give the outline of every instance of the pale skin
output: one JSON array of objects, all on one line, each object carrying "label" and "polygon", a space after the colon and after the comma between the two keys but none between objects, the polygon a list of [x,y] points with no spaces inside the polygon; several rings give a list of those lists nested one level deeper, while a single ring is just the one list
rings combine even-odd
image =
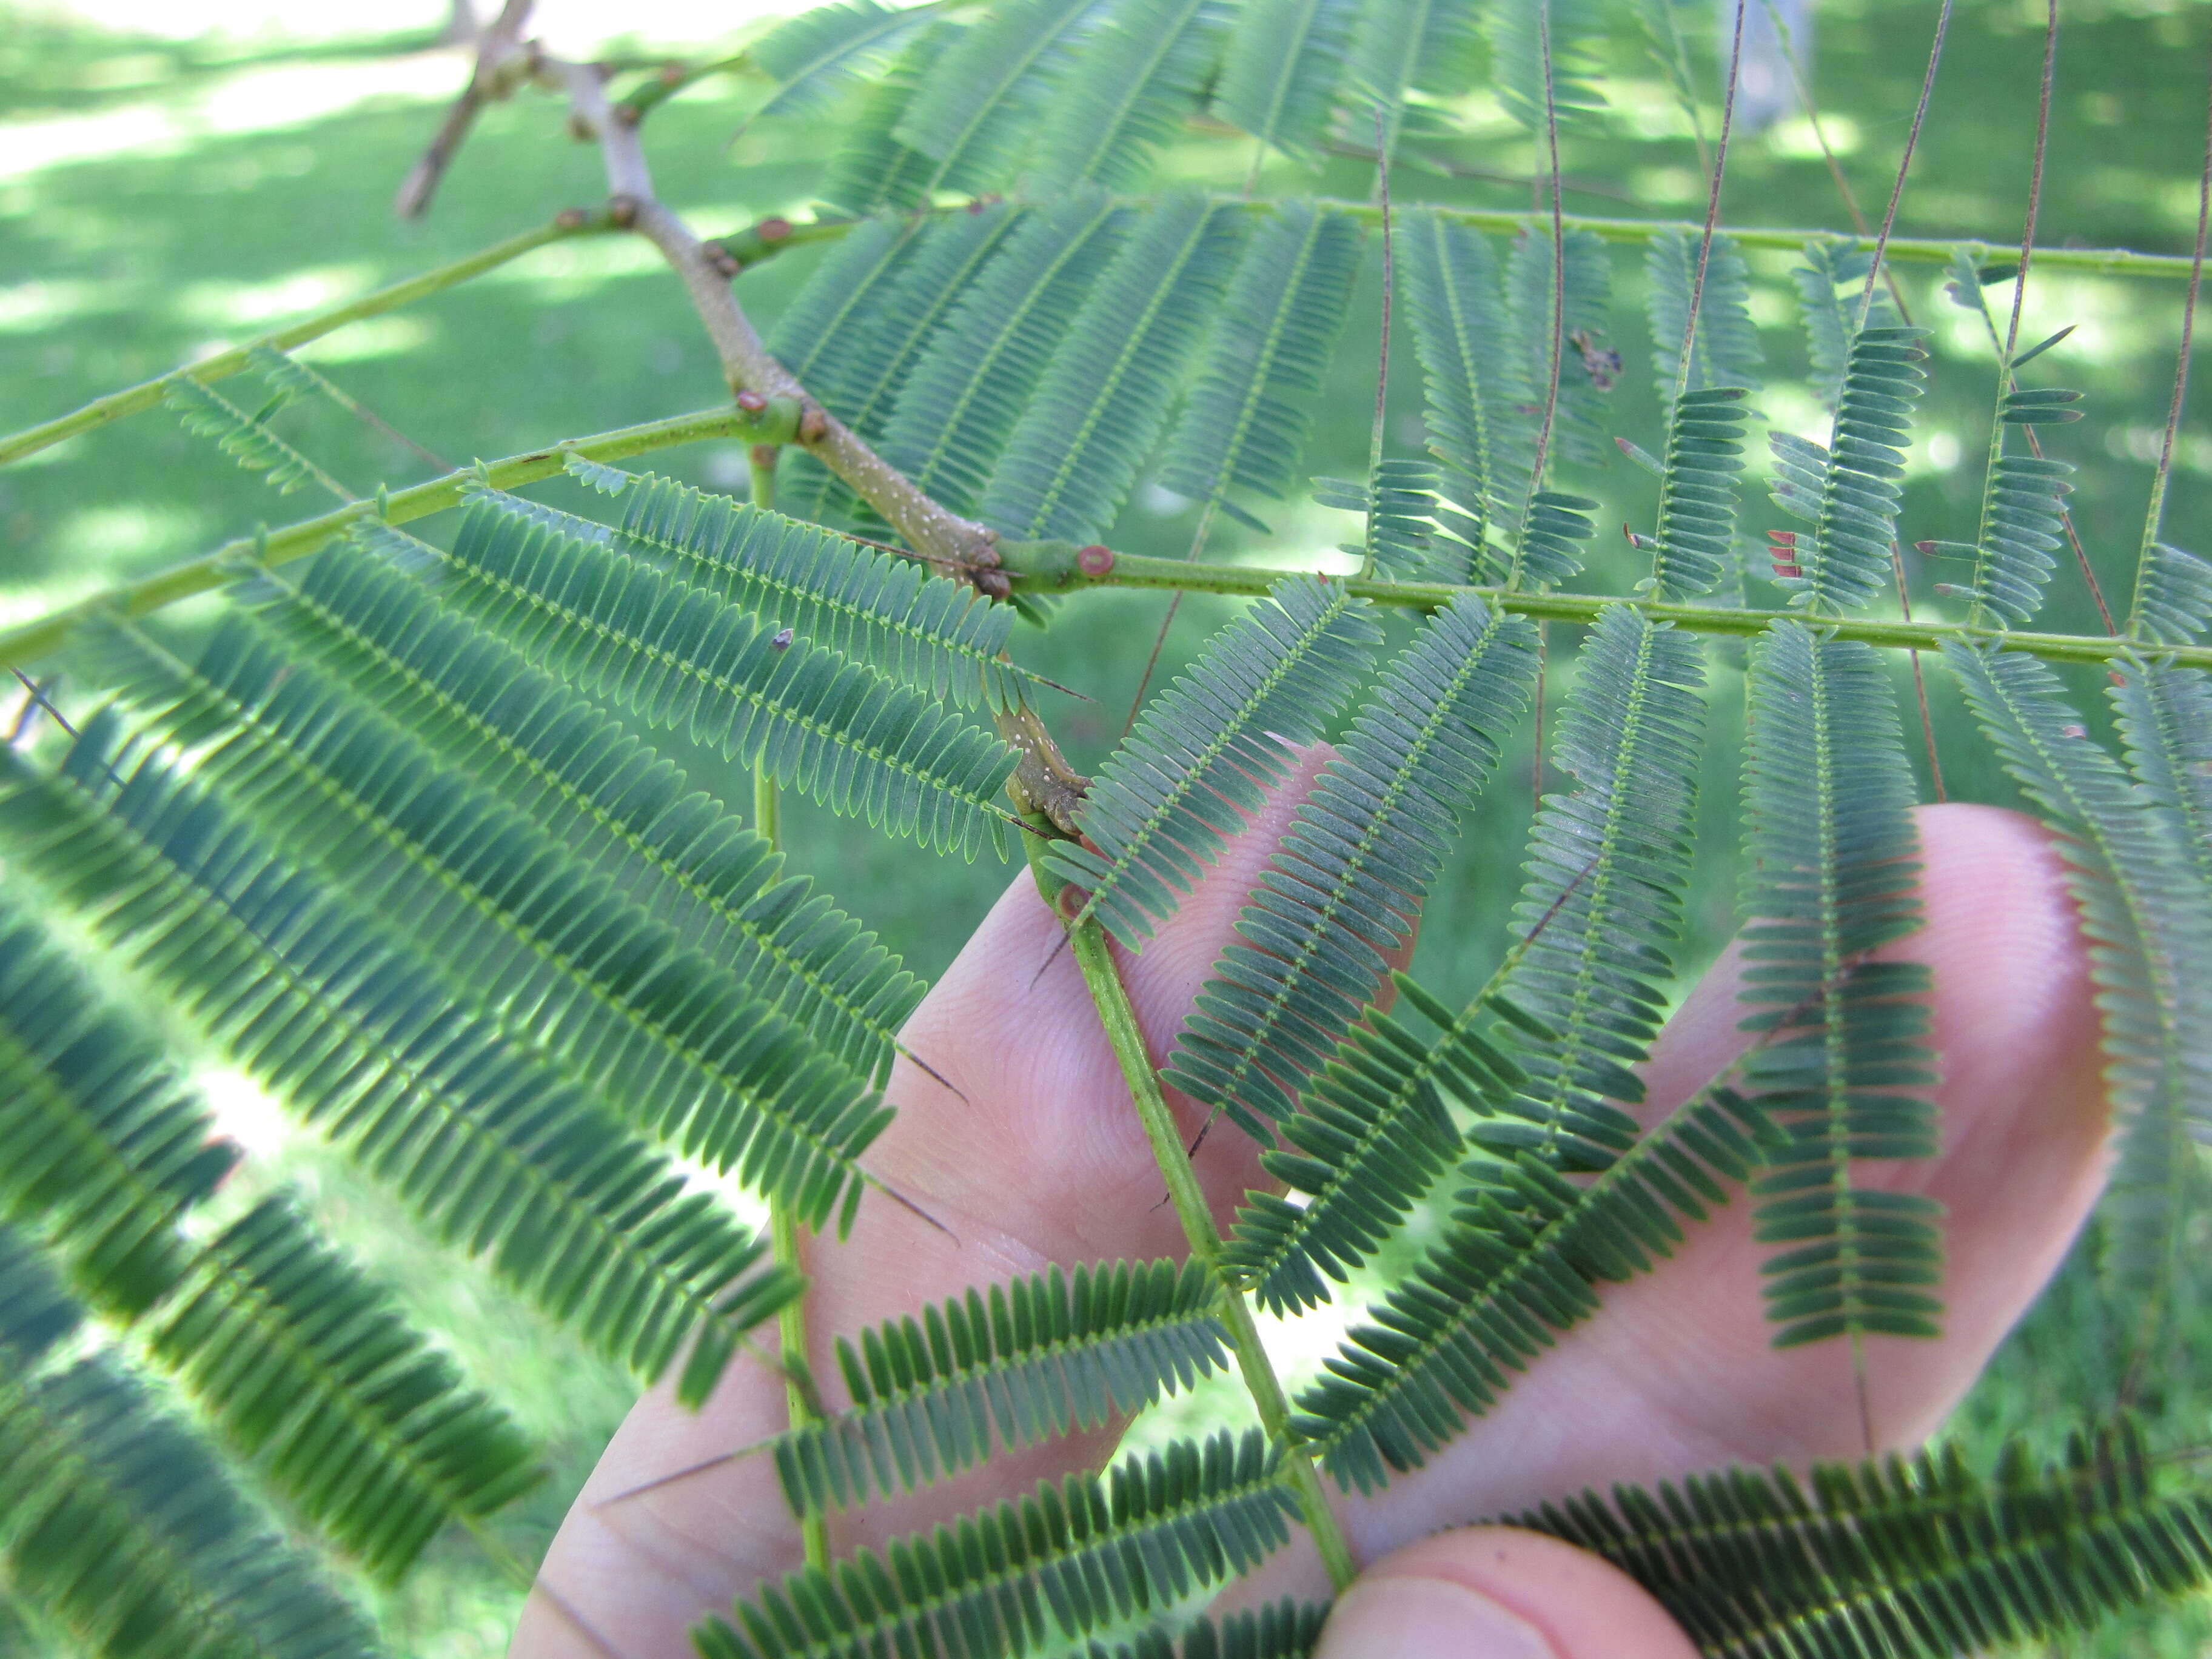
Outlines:
[{"label": "pale skin", "polygon": [[[1692,1659],[1692,1644],[1639,1588],[1605,1563],[1543,1536],[1466,1522],[1616,1480],[1650,1481],[1723,1466],[1853,1456],[1865,1449],[1849,1352],[1840,1342],[1775,1353],[1760,1310],[1747,1205],[1737,1201],[1651,1276],[1609,1291],[1602,1311],[1542,1357],[1494,1410],[1427,1467],[1373,1498],[1339,1498],[1338,1510],[1364,1576],[1340,1601],[1319,1653],[1330,1659]],[[869,1167],[945,1224],[939,1233],[890,1202],[866,1203],[850,1241],[815,1243],[809,1253],[816,1371],[834,1386],[827,1340],[963,1290],[1056,1263],[1184,1255],[1187,1248],[1076,964],[1026,873],[1018,877],[907,1028],[905,1039],[959,1094],[902,1061],[889,1086],[902,1115],[868,1154]],[[1921,811],[1927,927],[1897,951],[1934,967],[1943,1152],[1927,1163],[1867,1168],[1864,1177],[1931,1194],[1948,1209],[1945,1335],[1936,1342],[1875,1339],[1867,1348],[1870,1417],[1883,1448],[1915,1445],[1937,1425],[2058,1263],[2100,1188],[2107,1122],[2087,959],[2056,850],[2032,821],[1996,809],[1954,805]],[[660,1389],[642,1399],[614,1438],[550,1551],[510,1650],[514,1659],[681,1659],[694,1621],[801,1562],[800,1540],[765,1459],[733,1460],[627,1498],[629,1490],[772,1435],[787,1421],[783,1384],[763,1367],[740,1360],[702,1412],[684,1412]],[[1323,758],[1310,755],[1154,943],[1120,963],[1157,1060],[1164,1058],[1249,887]],[[905,1534],[1108,1456],[1114,1437],[1097,1433],[1030,1449],[835,1527],[838,1548]],[[1645,1121],[1656,1121],[1722,1071],[1745,1044],[1729,951],[1688,999],[1646,1066]],[[1224,1228],[1243,1192],[1263,1179],[1243,1137],[1217,1130],[1197,1157],[1197,1170]],[[1236,1599],[1327,1594],[1319,1561],[1303,1542],[1276,1558]],[[1193,1128],[1197,1109],[1170,1097]]]}]

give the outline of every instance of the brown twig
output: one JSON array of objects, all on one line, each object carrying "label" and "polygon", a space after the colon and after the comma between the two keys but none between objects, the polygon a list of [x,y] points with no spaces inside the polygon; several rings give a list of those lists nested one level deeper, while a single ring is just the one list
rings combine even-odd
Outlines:
[{"label": "brown twig", "polygon": [[[620,118],[610,106],[599,68],[539,58],[539,75],[567,92],[575,127],[599,141],[616,218],[654,244],[682,281],[715,350],[732,393],[798,400],[803,410],[797,441],[863,498],[922,556],[965,573],[978,591],[994,599],[1005,599],[1012,589],[997,552],[995,531],[946,509],[882,458],[866,441],[830,414],[768,349],[730,288],[726,256],[697,237],[656,195],[637,127]],[[994,724],[1019,757],[1009,788],[1019,806],[1036,809],[1069,834],[1089,781],[1070,766],[1036,714],[1025,707],[999,713]]]},{"label": "brown twig", "polygon": [[535,0],[507,0],[499,15],[477,38],[475,61],[469,82],[450,108],[434,138],[401,186],[395,201],[396,210],[404,218],[418,218],[427,212],[444,174],[485,103],[507,98],[515,88],[531,77],[535,67],[536,51],[521,38]]}]

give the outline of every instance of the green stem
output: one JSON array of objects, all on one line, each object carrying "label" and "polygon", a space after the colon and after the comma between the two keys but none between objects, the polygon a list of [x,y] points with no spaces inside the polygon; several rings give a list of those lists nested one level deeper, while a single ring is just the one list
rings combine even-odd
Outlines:
[{"label": "green stem", "polygon": [[508,489],[561,473],[570,453],[591,460],[611,462],[691,441],[721,437],[787,442],[795,436],[801,412],[798,401],[779,398],[757,413],[724,406],[593,434],[462,471],[374,500],[362,501],[279,530],[227,543],[210,554],[136,581],[121,585],[19,627],[0,631],[0,667],[27,664],[62,647],[79,623],[94,615],[143,616],[181,599],[224,585],[236,577],[242,560],[272,566],[310,554],[362,521],[406,522],[455,507],[474,481]]},{"label": "green stem", "polygon": [[[800,1368],[811,1368],[810,1341],[804,1293],[793,1298],[778,1314],[779,1349],[788,1366],[793,1359]],[[774,847],[780,847],[780,804],[777,783],[764,761],[755,765],[753,779],[754,829]],[[771,1200],[769,1210],[773,1259],[795,1273],[802,1271],[797,1218],[787,1204]],[[804,1559],[807,1565],[825,1571],[831,1562],[827,1515],[811,1506],[799,1517]],[[750,452],[754,504],[772,510],[778,445],[757,443]],[[794,1429],[818,1419],[814,1402],[797,1376],[787,1371],[787,1420]]]},{"label": "green stem", "polygon": [[[808,1365],[809,1334],[804,1293],[789,1301],[777,1316],[779,1352],[787,1362],[786,1393],[789,1423],[795,1428],[818,1420],[812,1399],[788,1363],[795,1358],[801,1366]],[[802,1271],[798,1220],[788,1205],[778,1202],[770,1205],[770,1241],[774,1261],[796,1272]],[[804,1559],[810,1567],[826,1569],[831,1562],[827,1513],[810,1506],[799,1517]]]},{"label": "green stem", "polygon": [[[1653,619],[1700,634],[1753,637],[1780,619],[1807,620],[1802,613],[1651,602],[1642,596],[1540,592],[1452,584],[1339,576],[1354,593],[1378,604],[1432,611],[1468,592],[1516,615],[1588,624],[1609,605],[1632,602]],[[1018,589],[1068,592],[1093,587],[1126,587],[1260,596],[1292,571],[1116,554],[1110,568],[1095,575],[1060,556],[1059,543],[1000,543],[999,551]],[[1995,644],[2049,660],[2106,664],[2130,657],[2140,647],[2124,639],[1997,629],[1958,623],[1856,617],[1817,619],[1817,625],[1837,636],[1893,648],[1934,649],[1947,641]],[[2185,665],[2212,668],[2212,646],[2159,647],[2158,653]]]},{"label": "green stem", "polygon": [[[1358,1572],[1349,1546],[1331,1506],[1316,1466],[1291,1429],[1288,1401],[1266,1351],[1247,1299],[1229,1276],[1218,1232],[1150,1059],[1133,1006],[1110,955],[1103,928],[1093,919],[1072,930],[1071,946],[1123,1074],[1194,1257],[1210,1272],[1218,1285],[1217,1310],[1228,1330],[1238,1369],[1267,1436],[1282,1457],[1285,1475],[1338,1594],[1348,1587]],[[1054,903],[1063,884],[1042,866],[1040,851],[1050,836],[1042,833],[1025,837],[1038,890]]]},{"label": "green stem", "polygon": [[354,322],[393,311],[493,269],[544,246],[574,236],[609,232],[616,228],[607,213],[601,211],[587,215],[565,214],[550,222],[456,261],[379,290],[143,383],[102,397],[70,414],[0,439],[1,465],[161,403],[172,382],[187,378],[204,385],[246,371],[256,345],[283,352]]}]

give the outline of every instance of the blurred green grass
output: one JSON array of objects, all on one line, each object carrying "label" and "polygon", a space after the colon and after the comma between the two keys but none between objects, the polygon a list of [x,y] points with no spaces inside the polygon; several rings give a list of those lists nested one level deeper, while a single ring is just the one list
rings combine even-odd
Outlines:
[{"label": "blurred green grass", "polygon": [[[594,153],[566,140],[557,109],[533,96],[487,112],[423,225],[396,222],[388,204],[462,70],[418,35],[240,46],[124,36],[0,8],[0,430],[11,430],[242,337],[467,252],[603,193]],[[677,287],[639,245],[599,240],[558,246],[407,312],[337,333],[301,354],[429,450],[459,463],[714,402],[721,380]],[[155,411],[0,471],[0,623],[12,622],[317,507],[306,495],[279,500]],[[2069,6],[2044,240],[2184,252],[2192,230],[2202,109],[2203,0]],[[282,1140],[272,1169],[313,1188],[329,1225],[392,1278],[551,1445],[554,1477],[500,1529],[534,1557],[626,1402],[623,1383],[445,1259],[418,1251],[380,1198],[302,1144]],[[2038,372],[2089,392],[2091,418],[2056,435],[2052,451],[2078,462],[2076,517],[2102,580],[2124,595],[2172,372],[2179,286],[2063,276],[2032,286],[2027,329],[2081,328]],[[1907,234],[2016,240],[2029,163],[2040,8],[2006,0],[1961,9],[1899,228]],[[794,856],[925,974],[939,973],[1009,874],[1001,865],[933,860],[794,801],[788,807]],[[815,132],[757,129],[725,151],[749,93],[713,82],[657,111],[647,135],[664,196],[709,231],[805,209],[822,159]],[[1819,11],[1818,94],[1860,202],[1878,216],[1923,64],[1931,8],[1905,0],[1829,0]],[[1904,271],[1915,316],[1936,326],[1933,377],[1905,514],[1911,538],[1971,535],[1994,374],[1978,325],[1943,299],[1940,272]],[[2086,1258],[2009,1345],[1955,1429],[1973,1441],[2048,1425],[2067,1402],[2118,1398],[2125,1334],[2096,1301]],[[1472,990],[1503,948],[1532,793],[1529,732],[1510,747],[1428,915],[1418,969],[1446,994]],[[1682,217],[1701,208],[1695,144],[1631,41],[1622,43],[1611,130],[1566,142],[1571,211]],[[1079,766],[1093,765],[1117,737],[1165,600],[1118,592],[1085,599],[1078,624],[1021,636],[1023,659],[1085,695],[1050,714]],[[383,1609],[397,1650],[457,1658],[500,1650],[516,1599],[465,1538],[448,1539]],[[1727,646],[1718,649],[1685,979],[1711,959],[1733,927],[1740,678]],[[1723,218],[1734,223],[1847,229],[1849,222],[1803,121],[1789,121],[1733,151]],[[1534,148],[1476,100],[1450,161],[1504,181],[1401,172],[1401,197],[1525,208]],[[428,477],[430,462],[326,408],[283,415],[280,428],[356,493]],[[1370,325],[1349,330],[1323,395],[1310,471],[1345,475],[1364,464],[1376,355]],[[1782,426],[1811,420],[1784,254],[1753,258],[1771,381],[1759,405]],[[1634,254],[1614,259],[1625,381],[1615,394],[1614,429],[1650,443],[1656,422]],[[1934,724],[1951,794],[2003,802],[2014,793],[1967,727],[1945,676],[1929,676]],[[1347,526],[1310,504],[1280,503],[1273,540],[1217,528],[1208,556],[1294,563],[1323,553]],[[2212,547],[2212,421],[2189,420],[2167,519],[2172,540]],[[1182,554],[1196,517],[1190,505],[1142,487],[1111,539],[1141,553]],[[758,318],[772,321],[819,255],[801,250],[746,275],[739,294]],[[1606,501],[1601,523],[1650,520],[1646,481],[1625,465],[1566,479]],[[710,445],[657,457],[659,471],[742,493],[744,452]],[[2117,1632],[2100,1653],[2197,1652],[2204,1632],[2185,1620]],[[1419,450],[1419,380],[1401,338],[1389,425],[1394,451]],[[1345,159],[1306,179],[1271,167],[1265,185],[1364,198],[1371,169]],[[1240,147],[1192,141],[1173,160],[1194,179],[1237,188],[1248,157]],[[1161,662],[1171,673],[1229,611],[1197,597],[1182,606]],[[2053,626],[2094,629],[2096,612],[2070,568],[2058,576]],[[1601,542],[1586,585],[1618,592],[1632,579],[1625,543]],[[1554,707],[1572,680],[1572,630],[1554,629],[1547,698]],[[740,801],[747,786],[712,755],[684,754],[701,782]],[[1942,613],[1916,560],[1917,604]],[[2172,1402],[2202,1419],[2195,1391]]]}]

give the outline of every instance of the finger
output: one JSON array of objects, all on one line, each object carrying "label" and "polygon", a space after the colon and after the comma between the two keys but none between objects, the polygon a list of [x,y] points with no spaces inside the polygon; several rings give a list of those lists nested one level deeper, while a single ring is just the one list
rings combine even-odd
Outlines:
[{"label": "finger", "polygon": [[[1935,1159],[1857,1167],[1855,1181],[1928,1194],[1946,1206],[1945,1322],[1940,1340],[1870,1338],[1865,1345],[1868,1394],[1877,1439],[1885,1447],[1916,1443],[1939,1423],[2057,1266],[2100,1189],[2107,1115],[2087,956],[2058,856],[2044,831],[2019,814],[1960,805],[1921,812],[1927,925],[1893,951],[1934,968],[1934,1039],[1942,1057],[1942,1154]],[[1605,1290],[1602,1310],[1548,1350],[1473,1429],[1419,1472],[1398,1477],[1384,1494],[1340,1505],[1356,1554],[1370,1559],[1436,1530],[1618,1480],[1647,1483],[1721,1466],[1855,1456],[1863,1450],[1850,1346],[1840,1341],[1777,1352],[1761,1309],[1759,1263],[1771,1249],[1753,1240],[1749,1203],[1740,1194],[1653,1274]],[[1662,1035],[1648,1069],[1647,1121],[1664,1116],[1721,1072],[1746,1047],[1735,951],[1729,952]],[[1289,1554],[1246,1595],[1319,1594],[1325,1587],[1310,1555]]]},{"label": "finger", "polygon": [[[1018,877],[901,1035],[936,1078],[901,1060],[886,1090],[900,1113],[865,1159],[870,1170],[937,1220],[942,1232],[880,1199],[864,1203],[850,1239],[809,1244],[811,1360],[834,1405],[844,1401],[829,1340],[963,1291],[1060,1264],[1188,1254],[1161,1176],[1064,933],[1024,873]],[[799,1565],[799,1545],[771,1466],[762,1457],[725,1462],[620,1502],[621,1494],[774,1436],[787,1421],[782,1380],[741,1358],[702,1411],[684,1412],[658,1389],[638,1404],[613,1439],[550,1550],[511,1651],[540,1659],[611,1651],[626,1659],[688,1654],[690,1624],[765,1577]],[[1115,952],[1155,1062],[1164,1061],[1188,1008],[1228,939],[1238,911],[1328,752],[1309,751],[1140,956]],[[1110,1431],[1000,1455],[987,1468],[837,1522],[840,1548],[908,1533],[1110,1453]],[[1197,1158],[1198,1174],[1221,1218],[1261,1176],[1252,1144],[1241,1135],[1213,1134]],[[1203,1114],[1171,1092],[1188,1135]]]},{"label": "finger", "polygon": [[1335,1604],[1314,1659],[1696,1659],[1697,1650],[1657,1602],[1620,1570],[1595,1557],[1547,1536],[1500,1526],[1450,1532],[1398,1551],[1370,1568]]}]

